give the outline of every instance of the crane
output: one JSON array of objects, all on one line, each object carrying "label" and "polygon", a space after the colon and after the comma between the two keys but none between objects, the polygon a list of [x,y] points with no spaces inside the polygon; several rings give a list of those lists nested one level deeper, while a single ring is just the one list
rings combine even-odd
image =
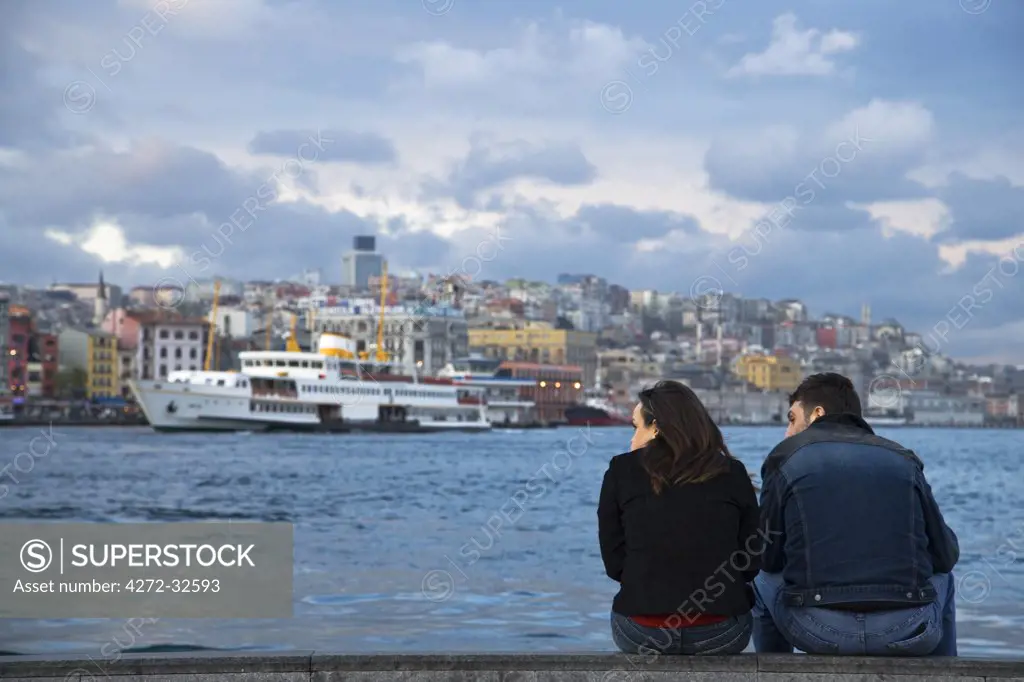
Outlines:
[{"label": "crane", "polygon": [[[379,317],[377,324],[376,348],[373,354],[373,359],[381,363],[386,363],[389,359],[389,355],[384,349],[384,334],[385,308],[388,292],[387,264],[385,260],[382,264],[382,272],[380,282],[381,291]],[[359,358],[363,360],[367,360],[371,358],[371,353],[368,351],[360,351]]]},{"label": "crane", "polygon": [[213,298],[209,321],[209,334],[207,342],[206,356],[204,366],[204,371],[210,371],[214,348],[214,344],[216,329],[216,318],[218,307],[220,287],[220,279],[215,279],[214,284]]},{"label": "crane", "polygon": [[385,308],[388,291],[388,283],[387,262],[383,260],[380,286],[381,290],[379,318],[378,323],[376,345],[376,360],[382,363],[389,361],[389,355],[384,349],[384,334]]},{"label": "crane", "polygon": [[297,314],[293,312],[291,315],[291,323],[290,334],[286,344],[286,351],[291,352],[301,352],[301,348],[297,342],[296,336],[297,324]]}]

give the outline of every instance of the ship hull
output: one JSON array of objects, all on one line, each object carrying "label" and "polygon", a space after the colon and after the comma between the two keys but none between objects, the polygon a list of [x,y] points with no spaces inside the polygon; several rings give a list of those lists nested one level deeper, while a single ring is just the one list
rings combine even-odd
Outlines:
[{"label": "ship hull", "polygon": [[615,427],[632,426],[631,421],[623,417],[612,414],[603,409],[586,406],[568,407],[565,412],[566,425],[575,426],[606,427]]},{"label": "ship hull", "polygon": [[345,419],[322,420],[317,405],[300,401],[281,401],[281,410],[252,412],[253,397],[249,392],[228,386],[199,386],[176,383],[140,380],[130,382],[130,386],[151,428],[158,432],[238,432],[243,431],[332,432],[337,433],[356,432],[419,433],[449,431],[470,432],[489,431],[493,426],[484,419],[470,420],[423,418],[414,418],[402,421],[379,420],[378,404],[368,401],[353,401],[342,408]]},{"label": "ship hull", "polygon": [[611,417],[597,418],[579,418],[566,420],[566,425],[571,426],[611,427],[616,427],[631,426],[631,424],[622,420]]}]

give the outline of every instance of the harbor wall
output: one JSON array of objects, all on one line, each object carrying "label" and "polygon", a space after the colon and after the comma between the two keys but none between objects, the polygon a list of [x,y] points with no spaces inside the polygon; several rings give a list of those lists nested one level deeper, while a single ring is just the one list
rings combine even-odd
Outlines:
[{"label": "harbor wall", "polygon": [[914,659],[747,654],[723,657],[629,656],[614,653],[580,654],[334,654],[311,651],[280,653],[198,652],[119,655],[116,660],[105,660],[100,656],[0,656],[0,679],[28,682],[89,682],[108,680],[131,682],[210,682],[219,681],[330,682],[344,680],[375,682],[387,680],[510,682],[514,681],[580,682],[702,681],[721,680],[729,682],[917,682],[934,681],[963,682],[1024,682],[1024,661],[954,658],[928,658]]}]

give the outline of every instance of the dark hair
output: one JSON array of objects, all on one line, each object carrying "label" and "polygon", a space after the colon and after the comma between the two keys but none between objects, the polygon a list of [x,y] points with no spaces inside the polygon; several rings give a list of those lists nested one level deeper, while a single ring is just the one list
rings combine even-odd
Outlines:
[{"label": "dark hair", "polygon": [[704,482],[729,471],[733,457],[726,446],[721,432],[696,394],[688,387],[677,381],[663,380],[651,387],[643,390],[638,395],[644,425],[656,425],[657,435],[643,449],[643,466],[650,476],[653,489],[657,495],[666,486]]},{"label": "dark hair", "polygon": [[858,395],[851,380],[843,375],[837,373],[827,372],[812,375],[803,380],[797,388],[789,397],[790,405],[800,401],[806,413],[820,406],[826,414],[850,413],[858,416],[862,416],[862,406]]}]

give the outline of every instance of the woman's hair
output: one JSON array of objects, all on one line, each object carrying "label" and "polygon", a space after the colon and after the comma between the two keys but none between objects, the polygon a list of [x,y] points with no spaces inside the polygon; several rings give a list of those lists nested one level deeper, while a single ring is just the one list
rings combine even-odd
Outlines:
[{"label": "woman's hair", "polygon": [[680,484],[704,482],[728,472],[734,459],[726,446],[721,432],[696,394],[688,387],[678,381],[664,380],[640,392],[638,396],[645,425],[655,424],[657,435],[642,449],[643,465],[650,476],[654,491],[657,495],[666,487]]}]

